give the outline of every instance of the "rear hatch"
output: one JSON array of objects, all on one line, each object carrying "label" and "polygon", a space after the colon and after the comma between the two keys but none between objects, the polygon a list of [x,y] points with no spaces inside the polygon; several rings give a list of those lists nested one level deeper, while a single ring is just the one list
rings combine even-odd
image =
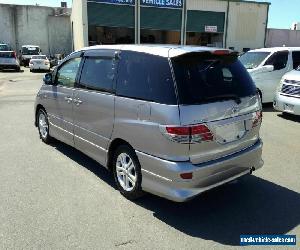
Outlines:
[{"label": "rear hatch", "polygon": [[41,65],[45,64],[45,60],[43,59],[31,59],[31,61],[30,62],[35,65]]},{"label": "rear hatch", "polygon": [[242,150],[256,143],[259,137],[259,131],[261,120],[261,102],[255,86],[251,78],[246,70],[238,59],[236,54],[226,51],[204,52],[194,52],[175,57],[171,59],[177,87],[181,126],[186,127],[190,127],[190,144],[189,155],[190,161],[194,164],[200,163],[221,158]]},{"label": "rear hatch", "polygon": [[50,62],[48,61],[46,56],[42,55],[38,55],[40,56],[33,56],[31,60],[30,59],[30,63],[31,63],[38,66],[41,65],[43,65]]},{"label": "rear hatch", "polygon": [[16,56],[15,52],[11,51],[0,51],[0,64],[3,65],[13,65],[11,64],[15,65],[16,63]]}]

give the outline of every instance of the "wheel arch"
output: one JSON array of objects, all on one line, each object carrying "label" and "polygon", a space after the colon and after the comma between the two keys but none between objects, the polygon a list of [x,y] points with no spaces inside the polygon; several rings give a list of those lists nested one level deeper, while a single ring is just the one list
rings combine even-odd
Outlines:
[{"label": "wheel arch", "polygon": [[108,150],[107,158],[107,162],[106,166],[109,171],[113,170],[112,169],[112,162],[114,153],[117,148],[121,145],[126,145],[130,147],[134,150],[134,149],[130,144],[130,143],[120,138],[115,138],[110,144]]},{"label": "wheel arch", "polygon": [[43,105],[42,104],[38,104],[36,107],[35,114],[35,124],[34,122],[36,128],[38,124],[37,119],[37,115],[39,110],[41,109],[45,111],[46,113],[46,111]]}]

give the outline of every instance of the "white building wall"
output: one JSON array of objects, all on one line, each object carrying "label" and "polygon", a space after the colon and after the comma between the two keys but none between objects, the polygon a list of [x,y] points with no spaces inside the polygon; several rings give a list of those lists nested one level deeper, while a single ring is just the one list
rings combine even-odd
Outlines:
[{"label": "white building wall", "polygon": [[[13,50],[19,51],[22,45],[39,45],[44,54],[52,54],[52,52],[60,51],[64,51],[66,54],[71,52],[71,33],[70,16],[64,14],[71,9],[36,6],[0,4],[0,42],[4,42],[9,44]],[[54,35],[60,38],[58,39],[54,39]]]},{"label": "white building wall", "polygon": [[80,49],[84,47],[88,46],[88,27],[87,6],[87,0],[73,0],[72,9],[71,19],[72,27],[73,45],[73,49],[76,50]]},{"label": "white building wall", "polygon": [[[225,48],[234,47],[236,51],[241,51],[245,48],[255,49],[256,48],[261,48],[265,46],[266,32],[268,9],[268,4],[257,3],[253,2],[225,1],[216,0],[187,0],[186,5],[187,10],[199,10],[206,11],[225,12],[223,44],[227,46]],[[86,46],[88,46],[88,28],[87,5],[87,0],[73,0],[71,21],[73,22],[73,33],[74,49],[76,50]],[[228,9],[228,21],[226,20],[227,16],[227,11]],[[225,26],[228,22],[228,27]]]},{"label": "white building wall", "polygon": [[261,4],[241,2],[230,2],[228,21],[229,25],[228,24],[227,43],[227,47],[234,47],[236,51],[241,51],[245,48],[255,49],[264,47],[265,38],[267,22],[268,8],[268,4]]},{"label": "white building wall", "polygon": [[[266,4],[252,3],[231,1],[211,0],[187,0],[187,10],[199,10],[206,11],[225,12],[224,29],[224,34],[223,43],[227,48],[234,47],[236,51],[241,51],[245,48],[251,48],[251,49],[264,47],[268,12],[268,5]],[[227,11],[228,9],[228,27],[226,27],[227,21]]]},{"label": "white building wall", "polygon": [[15,24],[14,20],[15,10],[15,6],[7,5],[0,5],[0,43],[4,43],[8,44],[14,49],[16,49],[15,36]]},{"label": "white building wall", "polygon": [[22,45],[28,45],[28,44],[40,46],[43,54],[50,54],[50,50],[48,32],[48,16],[54,14],[54,10],[52,8],[40,7],[39,8],[28,6],[17,6],[17,13],[16,17],[17,27],[17,39],[16,43],[19,50]]},{"label": "white building wall", "polygon": [[[226,26],[227,10],[228,3],[226,1],[214,0],[187,0],[187,10],[197,10],[206,11],[223,12],[225,13],[224,28],[224,35],[225,33],[227,28]],[[225,35],[223,37],[223,46],[225,43]]]}]

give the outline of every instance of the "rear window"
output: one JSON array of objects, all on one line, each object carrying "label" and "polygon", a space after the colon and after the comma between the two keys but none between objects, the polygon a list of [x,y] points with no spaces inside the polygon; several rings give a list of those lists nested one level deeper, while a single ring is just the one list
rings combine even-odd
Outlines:
[{"label": "rear window", "polygon": [[163,104],[177,104],[174,87],[174,83],[171,72],[170,66],[167,58],[148,54],[127,51],[123,51],[120,56],[121,58],[118,70],[117,91],[116,89],[117,95],[137,99],[156,102]]},{"label": "rear window", "polygon": [[177,84],[179,103],[188,105],[212,102],[212,101],[238,98],[255,95],[256,89],[254,82],[245,68],[235,56],[213,56],[209,53],[200,55],[196,53],[192,53],[172,59],[173,66]]},{"label": "rear window", "polygon": [[41,52],[40,51],[39,47],[22,47],[22,54],[25,55],[37,55]]},{"label": "rear window", "polygon": [[6,51],[10,50],[8,45],[4,44],[0,44],[0,51]]},{"label": "rear window", "polygon": [[0,58],[14,58],[15,57],[15,53],[13,52],[0,52]]},{"label": "rear window", "polygon": [[33,56],[32,59],[47,59],[46,56]]}]

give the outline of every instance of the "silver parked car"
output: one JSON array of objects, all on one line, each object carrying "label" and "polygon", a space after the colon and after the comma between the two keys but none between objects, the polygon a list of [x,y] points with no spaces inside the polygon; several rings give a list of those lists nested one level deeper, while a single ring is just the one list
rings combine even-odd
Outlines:
[{"label": "silver parked car", "polygon": [[17,57],[15,52],[13,51],[0,51],[0,70],[5,69],[13,69],[17,71],[20,71],[20,63]]},{"label": "silver parked car", "polygon": [[102,165],[113,172],[117,187],[127,199],[136,199],[146,191],[174,201],[182,202],[190,199],[205,191],[238,178],[262,167],[262,142],[259,136],[259,132],[262,118],[261,101],[251,78],[237,58],[237,54],[228,50],[201,47],[163,46],[116,45],[89,47],[71,54],[52,72],[45,76],[43,85],[37,95],[35,106],[35,124],[38,128],[41,139],[47,143],[54,137],[76,148],[97,161]]},{"label": "silver parked car", "polygon": [[291,71],[288,73],[284,75],[277,89],[277,92],[273,103],[274,109],[286,113],[288,113],[296,115],[300,115],[300,66],[295,70]]}]

